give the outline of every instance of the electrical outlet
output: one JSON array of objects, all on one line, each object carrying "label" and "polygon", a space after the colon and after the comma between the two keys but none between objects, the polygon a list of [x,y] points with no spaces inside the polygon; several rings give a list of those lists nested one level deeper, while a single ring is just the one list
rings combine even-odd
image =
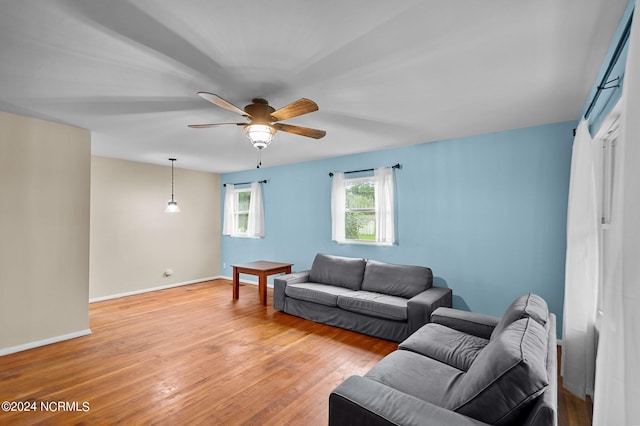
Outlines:
[{"label": "electrical outlet", "polygon": [[226,269],[227,265],[226,263],[227,262],[223,263],[223,269]]}]

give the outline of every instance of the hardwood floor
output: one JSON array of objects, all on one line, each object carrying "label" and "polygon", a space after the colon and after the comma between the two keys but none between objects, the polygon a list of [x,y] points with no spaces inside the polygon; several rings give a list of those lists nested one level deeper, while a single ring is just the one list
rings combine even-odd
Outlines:
[{"label": "hardwood floor", "polygon": [[[240,286],[240,300],[232,300],[232,288],[228,280],[215,280],[202,283],[90,304],[91,335],[6,356],[0,358],[0,401],[27,402],[36,411],[0,412],[0,424],[172,424],[327,425],[328,395],[335,386],[352,374],[365,374],[378,360],[397,348],[397,344],[298,318],[273,310],[271,289],[267,306],[260,305],[256,286]],[[559,426],[582,425],[579,404],[560,395]]]},{"label": "hardwood floor", "polygon": [[[590,396],[584,401],[570,393],[562,387],[562,378],[560,375],[560,369],[558,369],[558,426],[579,426],[592,424],[593,406]],[[562,350],[558,346],[558,360],[561,360],[561,354]]]},{"label": "hardwood floor", "polygon": [[230,281],[218,280],[90,304],[91,335],[10,355],[0,358],[0,401],[88,401],[90,409],[86,412],[48,412],[0,413],[0,424],[74,423],[97,424],[113,423],[140,424],[327,424],[329,391],[351,374],[363,374],[385,355],[397,348],[394,343],[307,321],[273,310],[270,289],[268,307],[259,303],[257,286],[240,286],[240,300],[233,301]]}]

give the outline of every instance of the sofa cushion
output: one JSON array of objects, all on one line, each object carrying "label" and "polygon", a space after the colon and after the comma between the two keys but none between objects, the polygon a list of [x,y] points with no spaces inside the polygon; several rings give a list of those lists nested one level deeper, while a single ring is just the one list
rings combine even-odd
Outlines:
[{"label": "sofa cushion", "polygon": [[285,287],[285,294],[290,298],[307,301],[333,307],[337,307],[337,302],[338,296],[342,294],[353,293],[354,291],[346,288],[317,283],[299,283],[295,284],[290,284]]},{"label": "sofa cushion", "polygon": [[521,424],[521,418],[549,383],[546,366],[548,338],[546,329],[530,317],[512,322],[481,351],[469,369],[456,384],[447,404],[447,408],[490,424]]},{"label": "sofa cushion", "polygon": [[508,325],[517,320],[524,318],[531,318],[533,319],[543,326],[545,326],[549,315],[546,301],[536,294],[529,293],[521,296],[512,302],[494,329],[491,335],[491,339],[502,332]]},{"label": "sofa cushion", "polygon": [[371,260],[367,260],[362,285],[362,290],[407,298],[411,298],[420,293],[426,290],[432,286],[432,272],[430,268],[420,266],[400,265],[385,263]]},{"label": "sofa cushion", "polygon": [[427,402],[444,407],[451,390],[464,373],[457,369],[430,358],[408,351],[397,350],[386,356],[373,367],[364,377],[381,383]]},{"label": "sofa cushion", "polygon": [[437,360],[459,369],[463,371],[467,371],[479,353],[489,342],[489,340],[449,328],[439,324],[429,323],[422,327],[399,345],[399,349],[412,351]]},{"label": "sofa cushion", "polygon": [[357,291],[337,296],[337,305],[341,308],[348,311],[359,313],[380,318],[403,321],[407,320],[407,299],[399,297],[365,291]]},{"label": "sofa cushion", "polygon": [[310,272],[309,281],[343,287],[358,291],[361,287],[366,263],[364,259],[358,258],[351,258],[318,253],[315,257]]}]

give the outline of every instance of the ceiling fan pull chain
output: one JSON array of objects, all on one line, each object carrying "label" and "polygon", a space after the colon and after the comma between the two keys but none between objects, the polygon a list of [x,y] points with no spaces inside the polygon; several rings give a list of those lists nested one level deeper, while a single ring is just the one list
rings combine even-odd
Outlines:
[{"label": "ceiling fan pull chain", "polygon": [[261,162],[261,151],[263,150],[259,149],[258,150],[258,157],[257,168],[261,168],[260,167],[262,163]]}]

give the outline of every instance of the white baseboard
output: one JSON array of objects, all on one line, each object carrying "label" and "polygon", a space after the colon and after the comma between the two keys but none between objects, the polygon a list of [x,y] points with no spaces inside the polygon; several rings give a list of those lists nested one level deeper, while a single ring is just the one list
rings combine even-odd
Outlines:
[{"label": "white baseboard", "polygon": [[24,344],[6,348],[0,348],[0,356],[2,356],[26,350],[59,342],[91,334],[91,329],[86,329],[75,332],[63,335],[53,337],[31,342]]},{"label": "white baseboard", "polygon": [[113,299],[134,295],[166,289],[176,287],[193,284],[225,277],[219,276],[215,276],[213,277],[208,277],[177,283],[169,284],[161,286],[154,287],[135,290],[128,292],[120,293],[106,296],[102,296],[89,299],[89,303],[91,303]]}]

